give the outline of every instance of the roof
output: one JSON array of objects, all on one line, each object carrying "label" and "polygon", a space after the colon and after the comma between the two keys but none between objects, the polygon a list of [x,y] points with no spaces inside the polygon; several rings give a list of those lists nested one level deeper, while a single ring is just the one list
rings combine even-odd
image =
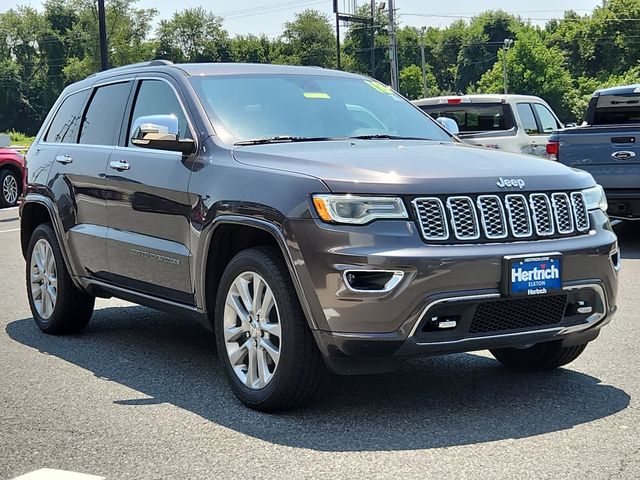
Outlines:
[{"label": "roof", "polygon": [[341,71],[312,66],[299,66],[247,63],[193,63],[175,64],[166,60],[154,60],[149,62],[143,62],[110,69],[94,74],[89,78],[106,77],[117,74],[128,73],[138,73],[147,71],[153,67],[153,71],[172,71],[179,70],[188,76],[246,74],[290,74],[313,75],[325,75],[351,77],[361,77],[358,75]]},{"label": "roof", "polygon": [[412,102],[418,106],[433,105],[443,103],[450,99],[462,99],[464,104],[467,100],[470,103],[498,103],[507,102],[511,100],[518,101],[543,101],[538,97],[529,95],[507,94],[479,94],[477,95],[464,95],[460,96],[456,95],[433,97],[416,100]]},{"label": "roof", "polygon": [[634,85],[619,86],[602,89],[597,90],[594,92],[594,96],[599,95],[620,95],[629,94],[640,93],[640,84],[632,84]]}]

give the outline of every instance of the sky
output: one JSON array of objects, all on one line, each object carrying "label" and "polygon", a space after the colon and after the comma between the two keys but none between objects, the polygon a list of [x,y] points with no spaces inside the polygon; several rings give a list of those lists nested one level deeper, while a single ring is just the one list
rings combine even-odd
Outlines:
[{"label": "sky", "polygon": [[[469,0],[395,0],[400,25],[420,26],[445,26],[460,18],[467,18],[487,10],[501,9],[520,16],[524,19],[531,19],[532,23],[544,25],[546,19],[562,17],[564,10],[571,9],[575,10],[580,14],[587,14],[596,6],[601,4],[602,0],[521,0],[517,2],[510,0],[485,0],[481,2]],[[214,0],[207,1],[199,0],[138,0],[137,6],[144,8],[157,8],[160,19],[169,18],[176,10],[201,6],[224,18],[224,28],[232,34],[265,34],[271,38],[281,35],[283,22],[292,20],[296,13],[308,8],[318,9],[332,16],[332,0],[238,0],[234,2]],[[42,4],[41,0],[2,0],[0,12],[22,5],[28,5],[40,9]],[[351,4],[354,0],[338,0],[339,5]],[[370,4],[369,0],[355,0],[359,4]]]}]

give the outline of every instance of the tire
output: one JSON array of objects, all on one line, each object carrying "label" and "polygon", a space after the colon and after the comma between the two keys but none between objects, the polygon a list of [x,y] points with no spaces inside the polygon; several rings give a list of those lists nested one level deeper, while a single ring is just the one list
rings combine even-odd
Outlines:
[{"label": "tire", "polygon": [[27,254],[26,277],[28,299],[33,317],[39,328],[47,334],[71,334],[78,333],[85,329],[89,322],[93,312],[95,298],[81,291],[74,285],[66,268],[60,247],[51,225],[47,224],[41,224],[34,231],[31,237]]},{"label": "tire", "polygon": [[570,363],[580,356],[588,344],[584,344],[567,347],[562,347],[562,341],[554,341],[552,342],[540,343],[524,349],[513,348],[495,349],[490,350],[491,354],[501,363],[505,366],[513,370],[522,371],[543,371],[555,369],[561,367]]},{"label": "tire", "polygon": [[16,205],[19,197],[21,185],[20,179],[18,177],[13,171],[6,169],[0,171],[0,208],[12,207]]},{"label": "tire", "polygon": [[[237,254],[227,266],[221,279],[217,293],[214,323],[218,355],[232,390],[241,402],[249,408],[266,412],[280,411],[302,405],[313,397],[327,371],[303,313],[287,268],[279,251],[270,247],[260,247],[245,250]],[[255,375],[250,376],[250,357],[253,353],[264,358],[255,360]],[[247,282],[245,292],[251,293],[251,298],[246,301],[241,299],[239,286]],[[267,300],[267,288],[271,291],[274,300],[272,308]],[[257,287],[259,303],[252,300]],[[271,352],[278,350],[277,363]],[[241,311],[246,321],[242,321],[239,311]],[[247,303],[252,304],[250,308],[246,308]],[[266,314],[261,317],[263,309]],[[231,299],[228,305],[227,298]]]}]

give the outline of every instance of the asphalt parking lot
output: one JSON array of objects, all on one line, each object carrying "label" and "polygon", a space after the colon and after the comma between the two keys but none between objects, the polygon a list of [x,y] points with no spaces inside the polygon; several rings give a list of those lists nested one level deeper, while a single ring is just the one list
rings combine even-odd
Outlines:
[{"label": "asphalt parking lot", "polygon": [[71,337],[51,337],[40,333],[30,316],[24,285],[24,261],[20,253],[17,209],[0,210],[0,469],[0,479],[9,479],[45,467],[86,473],[110,479],[281,478],[526,478],[635,479],[640,477],[640,310],[638,302],[640,282],[640,225],[618,226],[623,256],[622,284],[617,317],[574,364],[549,374],[515,374],[500,367],[485,352],[415,360],[394,374],[353,378],[335,377],[313,405],[287,414],[264,415],[243,408],[228,390],[215,355],[214,339],[193,321],[115,300],[98,300],[92,323],[84,334]]}]

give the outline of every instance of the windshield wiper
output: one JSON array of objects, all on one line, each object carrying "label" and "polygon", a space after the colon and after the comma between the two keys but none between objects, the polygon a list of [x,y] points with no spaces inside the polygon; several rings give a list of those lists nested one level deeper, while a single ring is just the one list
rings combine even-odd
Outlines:
[{"label": "windshield wiper", "polygon": [[426,138],[416,137],[401,136],[388,134],[371,134],[369,135],[365,135],[351,136],[347,138],[352,139],[371,140],[380,139],[406,140],[431,140]]},{"label": "windshield wiper", "polygon": [[234,144],[238,146],[247,145],[255,145],[277,143],[291,143],[300,142],[323,141],[340,140],[344,140],[344,137],[341,138],[337,137],[316,137],[294,136],[272,136],[274,137],[269,137],[254,139],[239,141]]}]

